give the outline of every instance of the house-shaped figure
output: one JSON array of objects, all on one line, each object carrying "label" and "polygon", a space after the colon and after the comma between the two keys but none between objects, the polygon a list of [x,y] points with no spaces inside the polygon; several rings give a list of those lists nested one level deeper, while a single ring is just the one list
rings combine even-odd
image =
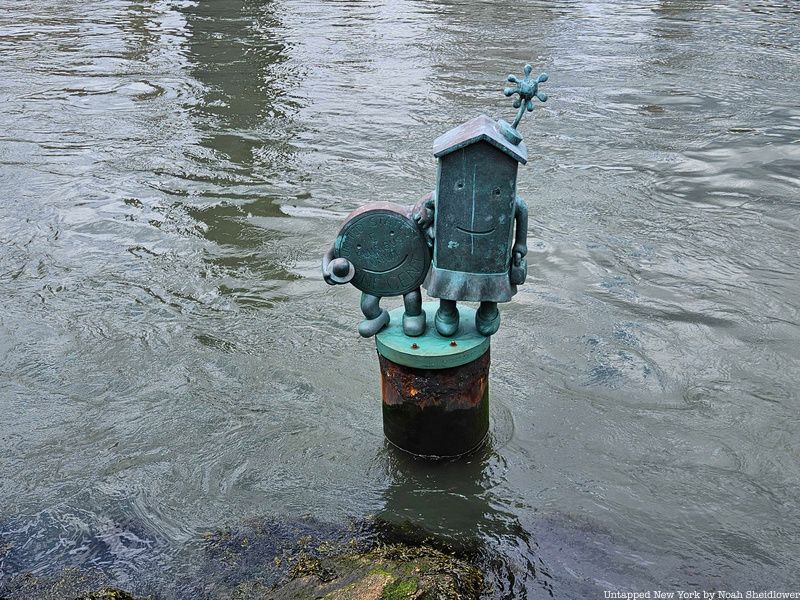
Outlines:
[{"label": "house-shaped figure", "polygon": [[[434,155],[438,159],[436,188],[432,198],[435,209],[433,263],[427,286],[428,294],[439,299],[490,302],[507,302],[516,292],[516,285],[509,279],[515,230],[514,223],[519,214],[521,201],[516,196],[516,183],[518,164],[527,162],[527,148],[520,140],[515,144],[505,136],[497,122],[483,114],[442,135],[434,141]],[[526,211],[521,242],[525,244]]]}]

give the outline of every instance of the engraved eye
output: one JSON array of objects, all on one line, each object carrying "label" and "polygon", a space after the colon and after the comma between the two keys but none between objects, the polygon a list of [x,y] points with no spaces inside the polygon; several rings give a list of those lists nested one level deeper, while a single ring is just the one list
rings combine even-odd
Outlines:
[{"label": "engraved eye", "polygon": [[362,247],[360,244],[357,244],[357,248],[359,251]]},{"label": "engraved eye", "polygon": [[496,196],[500,196],[501,192],[500,188],[494,188],[493,193]]},{"label": "engraved eye", "polygon": [[463,182],[458,182],[457,184],[457,188],[460,189],[462,189],[464,186]]}]

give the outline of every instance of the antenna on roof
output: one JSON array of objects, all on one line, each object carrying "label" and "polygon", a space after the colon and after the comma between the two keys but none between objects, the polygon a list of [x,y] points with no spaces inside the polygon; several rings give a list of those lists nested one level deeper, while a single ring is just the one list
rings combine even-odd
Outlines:
[{"label": "antenna on roof", "polygon": [[534,81],[530,78],[533,68],[529,63],[524,66],[524,77],[522,81],[512,74],[507,75],[508,81],[517,85],[504,88],[503,93],[508,97],[518,93],[518,97],[514,99],[513,106],[519,109],[512,125],[503,120],[499,121],[500,129],[506,138],[516,145],[522,140],[522,136],[516,129],[526,111],[533,111],[534,105],[532,101],[534,97],[544,103],[547,99],[547,95],[538,89],[540,83],[546,82],[548,78],[547,73],[542,73]]}]

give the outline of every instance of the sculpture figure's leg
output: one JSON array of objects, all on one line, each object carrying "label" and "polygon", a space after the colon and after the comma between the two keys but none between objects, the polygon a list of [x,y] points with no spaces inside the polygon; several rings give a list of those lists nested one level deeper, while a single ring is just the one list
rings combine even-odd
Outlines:
[{"label": "sculpture figure's leg", "polygon": [[388,311],[381,308],[379,304],[381,299],[380,297],[371,295],[366,293],[362,293],[361,302],[361,309],[366,319],[360,322],[358,328],[359,334],[363,337],[369,337],[373,336],[389,323],[390,319]]},{"label": "sculpture figure's leg", "polygon": [[422,335],[425,331],[426,317],[425,313],[422,309],[422,295],[419,287],[403,296],[404,301],[403,328],[405,335],[414,337]]},{"label": "sculpture figure's leg", "polygon": [[435,325],[438,332],[441,336],[449,337],[453,335],[457,332],[459,325],[459,314],[456,300],[440,299],[440,304],[435,317]]},{"label": "sculpture figure's leg", "polygon": [[500,324],[500,315],[496,302],[485,301],[480,303],[479,309],[476,313],[475,322],[476,328],[478,332],[485,336],[490,336],[498,331]]}]

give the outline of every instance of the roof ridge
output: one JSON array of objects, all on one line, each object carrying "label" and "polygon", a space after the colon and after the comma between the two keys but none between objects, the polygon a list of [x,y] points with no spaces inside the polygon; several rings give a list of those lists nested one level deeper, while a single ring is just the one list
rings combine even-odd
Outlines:
[{"label": "roof ridge", "polygon": [[526,164],[528,158],[527,149],[523,141],[514,146],[503,134],[497,122],[486,115],[482,114],[452,129],[438,137],[433,143],[433,152],[435,157],[439,158],[457,150],[481,141],[485,141],[522,164]]}]

